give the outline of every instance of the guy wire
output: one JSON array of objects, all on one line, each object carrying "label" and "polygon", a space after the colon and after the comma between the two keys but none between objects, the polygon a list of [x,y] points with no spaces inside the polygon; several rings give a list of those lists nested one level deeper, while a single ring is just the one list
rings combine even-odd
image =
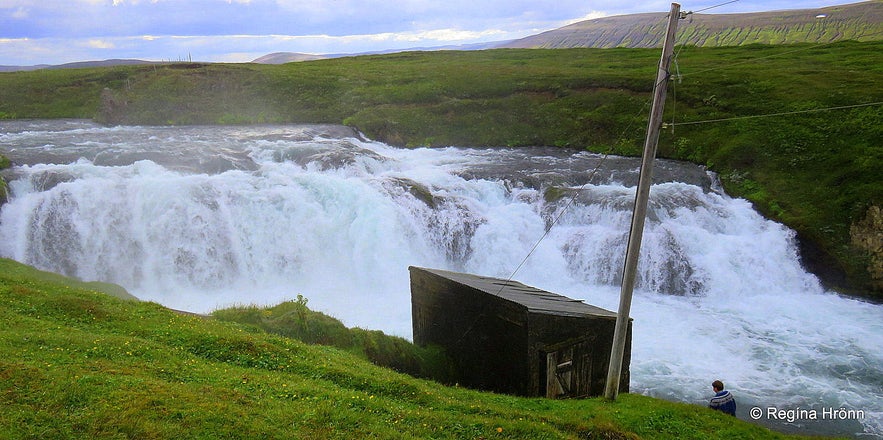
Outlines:
[{"label": "guy wire", "polygon": [[[546,227],[542,236],[537,240],[533,246],[512,272],[497,292],[497,294],[501,293],[506,285],[508,285],[546,237],[548,236],[552,229],[560,220],[574,202],[578,196],[593,179],[611,153],[610,147],[602,156],[598,163],[589,175],[586,181],[575,190],[561,210],[554,217],[551,223]],[[644,104],[641,110],[621,132],[617,139],[622,139],[631,128],[638,116],[645,113],[652,102],[652,96]],[[666,77],[662,81],[663,85],[671,77],[670,72],[666,72]],[[654,89],[661,85],[654,83]],[[668,17],[667,13],[661,22]]]}]

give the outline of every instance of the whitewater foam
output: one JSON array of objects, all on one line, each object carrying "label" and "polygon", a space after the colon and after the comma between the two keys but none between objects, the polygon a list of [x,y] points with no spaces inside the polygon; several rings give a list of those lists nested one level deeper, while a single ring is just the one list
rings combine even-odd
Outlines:
[{"label": "whitewater foam", "polygon": [[[39,129],[13,128],[0,135],[9,156],[19,165],[6,172],[13,196],[0,212],[0,255],[42,268],[90,280],[118,282],[140,298],[200,313],[235,304],[273,304],[305,295],[311,307],[329,313],[345,323],[411,337],[408,266],[413,265],[510,278],[615,311],[634,189],[635,164],[623,159],[606,161],[594,154],[556,150],[458,149],[399,149],[353,137],[333,137],[320,127],[264,127],[102,128],[84,123],[60,127],[41,121]],[[632,391],[704,405],[710,394],[710,382],[721,377],[737,397],[742,419],[752,406],[791,409],[848,408],[865,411],[865,419],[820,423],[758,420],[780,429],[846,435],[883,433],[883,308],[826,292],[800,265],[792,231],[761,216],[746,202],[718,192],[704,170],[666,162],[666,177],[653,186],[632,314],[634,321],[631,373]],[[602,172],[568,171],[568,167],[598,167]]]}]

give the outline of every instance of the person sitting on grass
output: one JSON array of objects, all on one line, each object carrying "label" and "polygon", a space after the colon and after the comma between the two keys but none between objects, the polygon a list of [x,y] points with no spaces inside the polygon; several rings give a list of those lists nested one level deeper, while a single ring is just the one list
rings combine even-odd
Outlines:
[{"label": "person sitting on grass", "polygon": [[712,385],[715,395],[710,401],[709,407],[713,409],[718,410],[730,415],[735,416],[736,408],[735,400],[732,394],[728,391],[724,389],[724,384],[719,380],[715,380]]}]

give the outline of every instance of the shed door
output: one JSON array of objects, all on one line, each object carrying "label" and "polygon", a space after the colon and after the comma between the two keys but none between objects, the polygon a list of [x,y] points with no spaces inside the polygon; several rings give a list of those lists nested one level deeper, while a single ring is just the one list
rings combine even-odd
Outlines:
[{"label": "shed door", "polygon": [[592,361],[592,345],[583,340],[551,348],[546,354],[546,364],[544,369],[546,373],[546,398],[569,398],[584,397],[590,395],[593,362]]}]

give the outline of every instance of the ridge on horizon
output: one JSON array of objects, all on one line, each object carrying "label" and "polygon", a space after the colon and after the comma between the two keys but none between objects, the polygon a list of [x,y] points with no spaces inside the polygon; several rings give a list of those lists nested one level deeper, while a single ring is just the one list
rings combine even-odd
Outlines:
[{"label": "ridge on horizon", "polygon": [[[841,40],[873,41],[883,39],[883,2],[871,0],[852,4],[825,7],[748,13],[710,14],[690,14],[683,25],[679,26],[677,44],[699,46],[738,46],[752,44],[828,43]],[[499,45],[500,48],[611,48],[615,47],[636,48],[660,47],[666,29],[659,13],[641,13],[605,17],[582,21],[559,28]]]}]

